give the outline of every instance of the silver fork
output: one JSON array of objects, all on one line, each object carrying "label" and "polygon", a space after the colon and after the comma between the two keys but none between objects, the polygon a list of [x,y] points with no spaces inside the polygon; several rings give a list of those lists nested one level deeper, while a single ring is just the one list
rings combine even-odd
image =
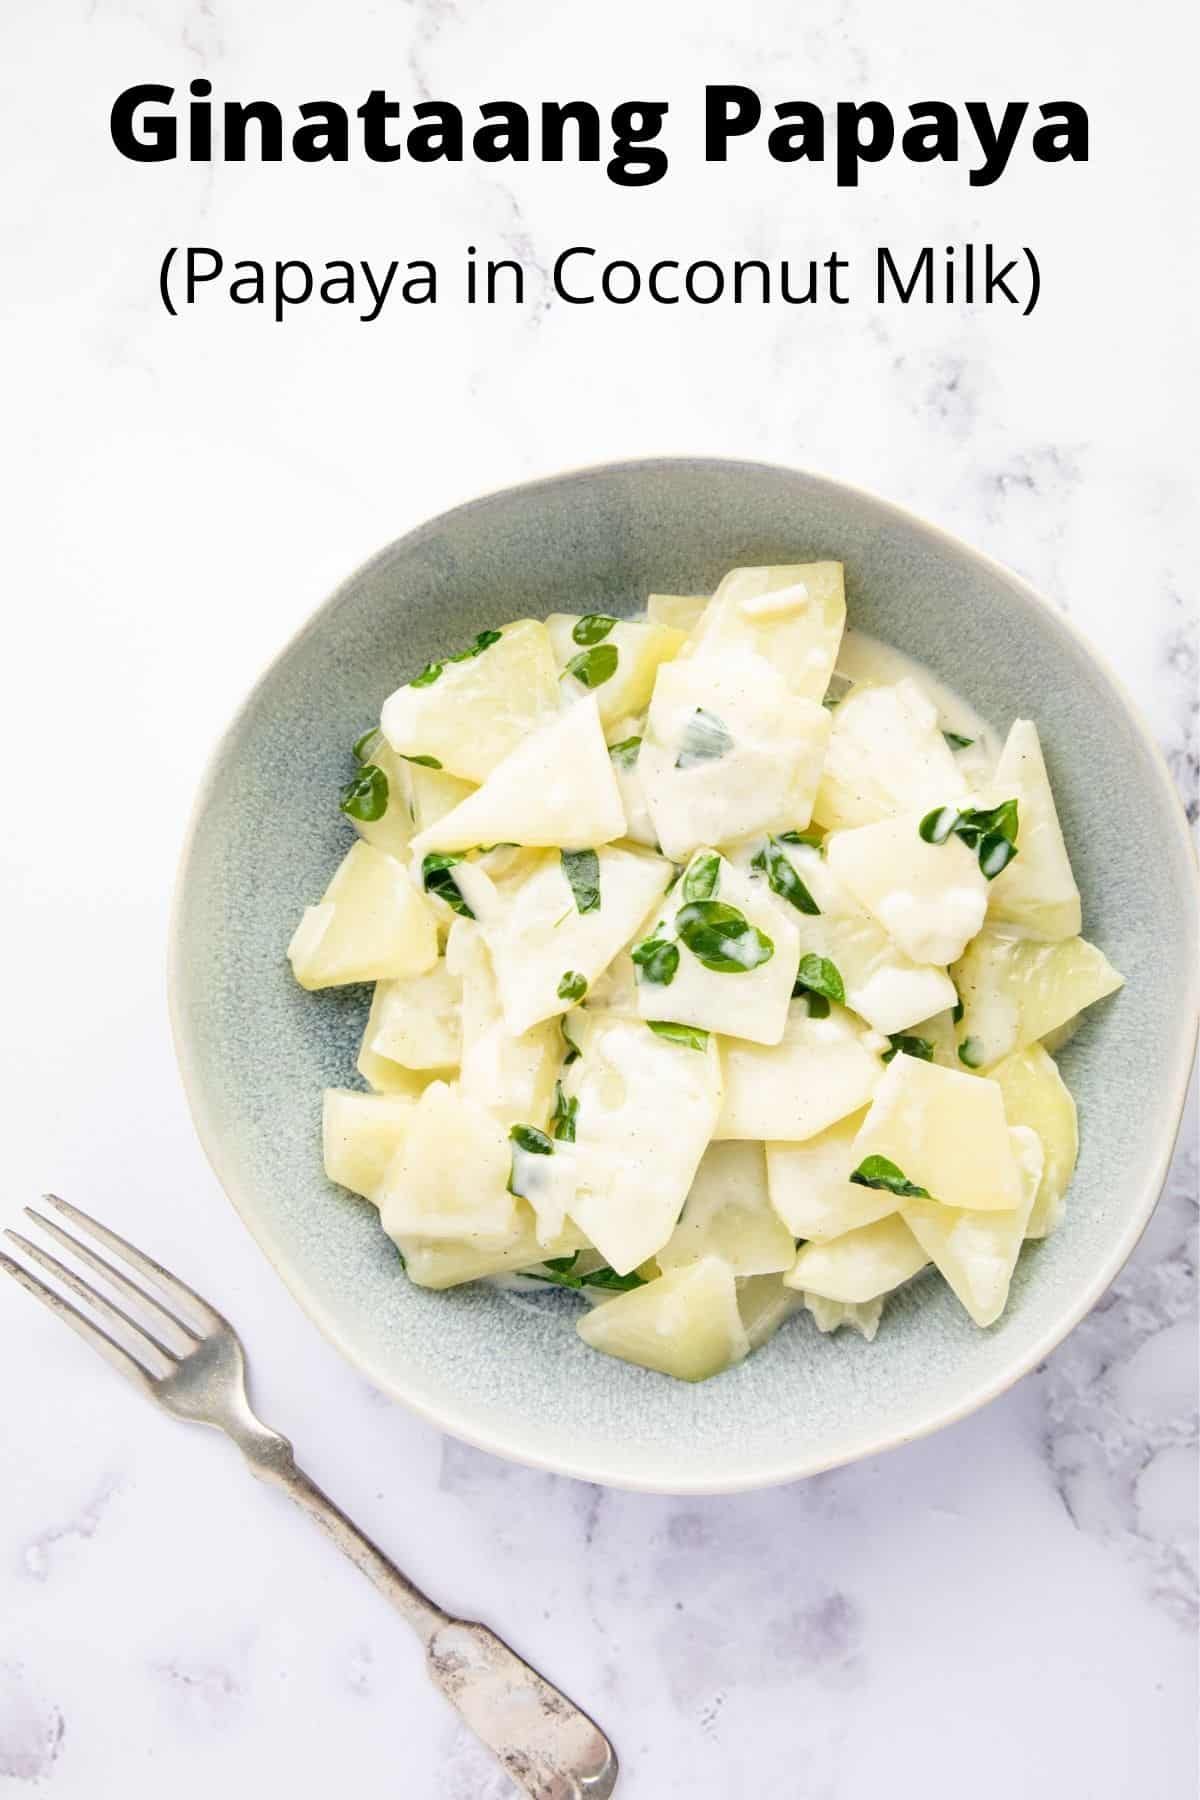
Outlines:
[{"label": "silver fork", "polygon": [[127,1339],[131,1350],[20,1263],[0,1251],[0,1266],[69,1325],[149,1398],[175,1416],[221,1429],[238,1445],[254,1475],[284,1490],[398,1609],[425,1645],[427,1673],[521,1790],[536,1800],[608,1800],[617,1783],[618,1765],[614,1749],[595,1723],[484,1625],[452,1617],[413,1584],[295,1463],[291,1442],[261,1423],[248,1402],[243,1345],[231,1325],[182,1281],[106,1227],[56,1196],[45,1195],[46,1204],[152,1285],[157,1298],[62,1225],[27,1207],[26,1215],[105,1281],[135,1312],[127,1312],[38,1245],[8,1229],[3,1235]]}]

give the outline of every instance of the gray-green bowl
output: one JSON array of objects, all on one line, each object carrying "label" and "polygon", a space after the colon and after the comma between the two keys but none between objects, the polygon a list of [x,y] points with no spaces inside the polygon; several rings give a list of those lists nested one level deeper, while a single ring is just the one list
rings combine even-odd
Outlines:
[{"label": "gray-green bowl", "polygon": [[[785,1481],[915,1438],[970,1413],[1034,1367],[1095,1302],[1126,1260],[1156,1203],[1178,1126],[1194,1046],[1197,1003],[1196,870],[1182,812],[1152,737],[1117,683],[1081,638],[1012,574],[926,524],[867,494],[804,473],[735,461],[667,459],[602,466],[500,492],[455,509],[389,546],[347,581],[272,664],[225,735],[200,794],[178,878],[169,986],[178,1056],[197,1127],[217,1175],[272,1263],[319,1326],[375,1383],[448,1432],[505,1457],[615,1486],[677,1492],[721,1492]],[[309,995],[295,987],[283,952],[302,906],[318,897],[351,835],[335,804],[351,744],[392,688],[437,654],[497,622],[564,609],[632,613],[650,591],[704,592],[733,565],[843,559],[851,620],[927,663],[1002,729],[1017,714],[1038,720],[1084,901],[1085,929],[1128,978],[1123,992],[1096,1007],[1062,1058],[1079,1105],[1083,1144],[1064,1226],[1045,1243],[1025,1248],[1003,1320],[980,1332],[940,1280],[926,1278],[894,1300],[873,1346],[846,1332],[824,1339],[804,1313],[744,1364],[696,1388],[590,1352],[575,1336],[569,1296],[518,1297],[481,1286],[434,1294],[409,1285],[371,1207],[326,1182],[318,1144],[321,1088],[351,1084],[368,995],[357,988]]]}]

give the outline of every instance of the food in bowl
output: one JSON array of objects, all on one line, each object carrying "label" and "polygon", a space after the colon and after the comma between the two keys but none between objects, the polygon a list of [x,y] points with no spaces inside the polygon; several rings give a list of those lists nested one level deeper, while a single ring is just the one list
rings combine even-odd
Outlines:
[{"label": "food in bowl", "polygon": [[437,1289],[482,1279],[572,1291],[587,1303],[576,1329],[591,1347],[685,1380],[704,1380],[744,1358],[803,1306],[826,1333],[847,1325],[873,1340],[888,1296],[933,1265],[980,1328],[999,1319],[1022,1244],[1052,1232],[1061,1215],[1078,1148],[1075,1106],[1051,1054],[1080,1011],[1122,985],[1103,953],[1081,937],[1081,904],[1034,723],[1016,720],[1002,746],[964,701],[893,649],[847,628],[842,565],[827,563],[732,570],[711,597],[651,595],[642,619],[563,614],[491,628],[398,688],[360,739],[340,806],[359,834],[319,903],[305,910],[288,954],[304,988],[376,983],[357,1068],[369,1087],[324,1094],[324,1159],[328,1177],[373,1202],[412,1282]]}]

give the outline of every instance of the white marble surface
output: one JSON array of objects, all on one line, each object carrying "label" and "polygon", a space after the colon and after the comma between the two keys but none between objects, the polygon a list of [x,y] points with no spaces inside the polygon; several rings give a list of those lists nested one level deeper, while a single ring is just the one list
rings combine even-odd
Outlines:
[{"label": "white marble surface", "polygon": [[[979,1416],[910,1449],[782,1491],[710,1502],[624,1496],[533,1474],[443,1440],[343,1367],[271,1275],[216,1186],[192,1134],[167,1041],[162,972],[167,897],[184,818],[210,744],[261,664],[343,573],[388,538],[463,495],[572,463],[666,448],[740,454],[817,467],[908,503],[1031,576],[1123,672],[1195,809],[1197,666],[1192,488],[1193,301],[1182,243],[1192,204],[1185,57],[1166,58],[1174,0],[1123,15],[1076,0],[1017,0],[984,18],[946,0],[757,0],[736,9],[687,4],[318,0],[9,0],[0,18],[5,526],[0,543],[8,656],[3,713],[6,1212],[52,1185],[157,1248],[244,1328],[265,1414],[293,1434],[311,1470],[439,1596],[496,1623],[602,1717],[621,1748],[629,1800],[717,1800],[748,1793],[831,1800],[882,1791],[925,1799],[1186,1800],[1195,1790],[1196,1449],[1194,1125],[1147,1237],[1101,1308],[1030,1378]],[[281,1500],[249,1483],[224,1445],[158,1417],[16,1291],[0,1291],[0,1794],[71,1800],[275,1792],[499,1800],[506,1787],[426,1685],[404,1628]],[[672,101],[672,175],[655,189],[622,193],[594,170],[134,168],[107,145],[106,109],[121,86],[206,73],[221,97],[358,97],[374,84],[459,98],[660,95]],[[694,157],[696,99],[705,81],[748,81],[770,98],[1080,97],[1091,109],[1095,149],[1087,167],[1014,166],[994,188],[971,190],[962,172],[888,163],[840,195],[826,170],[776,168],[754,153],[708,171]],[[629,255],[824,254],[986,237],[1038,250],[1046,292],[1030,320],[999,309],[572,309],[548,301],[541,270],[570,241]],[[457,257],[468,241],[529,262],[535,302],[521,311],[389,311],[376,325],[299,309],[284,325],[217,305],[171,322],[155,300],[155,265],[169,241],[215,243],[229,255]]]}]

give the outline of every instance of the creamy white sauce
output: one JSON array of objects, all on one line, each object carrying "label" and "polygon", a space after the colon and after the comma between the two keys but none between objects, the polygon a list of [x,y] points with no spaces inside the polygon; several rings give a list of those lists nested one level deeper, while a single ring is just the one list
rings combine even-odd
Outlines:
[{"label": "creamy white sauce", "polygon": [[574,1200],[576,1188],[576,1159],[574,1145],[564,1141],[555,1141],[550,1154],[531,1152],[513,1139],[511,1185],[513,1193],[529,1201],[537,1217],[537,1234],[540,1245],[550,1245],[563,1231],[568,1209]]},{"label": "creamy white sauce", "polygon": [[[731,648],[663,666],[649,710],[639,767],[655,832],[666,854],[681,862],[698,846],[726,844],[746,834],[807,823],[830,729],[828,714],[816,703],[796,697],[771,662],[751,649]],[[709,742],[696,727],[710,721]]]},{"label": "creamy white sauce", "polygon": [[[809,602],[809,591],[807,585],[801,582],[770,592],[749,596],[739,603],[738,609],[743,617],[758,620],[775,620],[793,615],[803,609]],[[818,663],[823,660],[818,653]]]},{"label": "creamy white sauce", "polygon": [[837,660],[834,681],[840,676],[854,684],[892,685],[906,678],[913,681],[936,708],[942,729],[975,740],[971,748],[954,753],[957,766],[969,785],[983,785],[990,777],[1000,753],[1001,740],[986,720],[971,706],[926,667],[903,652],[868,633],[848,626],[843,636]]},{"label": "creamy white sauce", "polygon": [[982,927],[986,910],[986,893],[966,888],[948,888],[935,895],[916,894],[905,890],[895,891],[877,902],[879,920],[913,960],[919,963],[946,966],[960,956],[964,946]]}]

